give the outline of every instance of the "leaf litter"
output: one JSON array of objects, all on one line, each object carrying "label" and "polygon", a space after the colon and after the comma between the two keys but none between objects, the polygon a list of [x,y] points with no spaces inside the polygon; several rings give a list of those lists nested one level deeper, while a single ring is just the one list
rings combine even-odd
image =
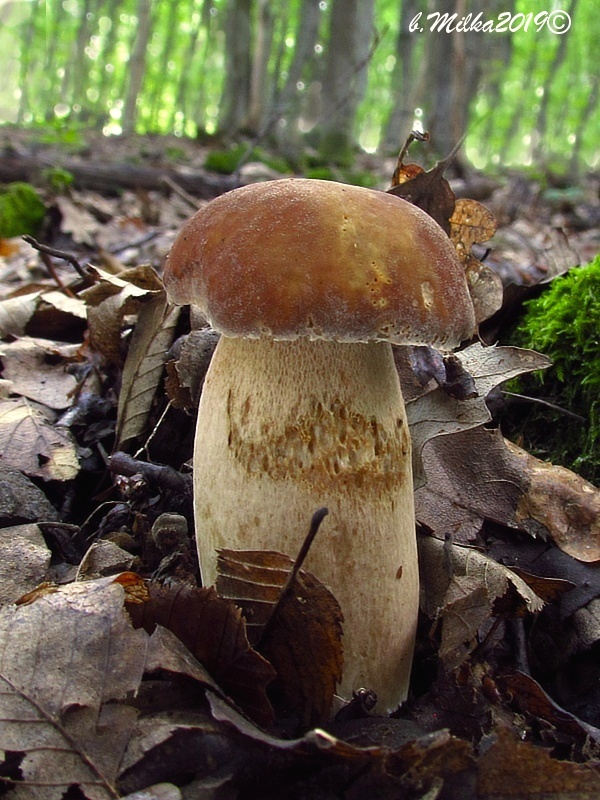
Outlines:
[{"label": "leaf litter", "polygon": [[[295,565],[280,553],[260,554],[281,576],[265,604],[272,619],[264,642],[253,626],[258,606],[253,592],[267,592],[256,553],[222,553],[219,590],[198,587],[187,483],[195,407],[216,336],[208,328],[190,333],[186,311],[174,317],[166,306],[159,269],[177,222],[165,212],[172,231],[158,236],[130,195],[119,200],[80,195],[63,204],[64,237],[73,226],[72,253],[97,248],[97,266],[79,269],[77,277],[57,263],[58,289],[41,271],[23,286],[24,251],[8,248],[6,290],[0,305],[4,391],[0,405],[0,484],[15,500],[3,503],[3,569],[24,579],[8,583],[0,619],[2,692],[0,696],[2,779],[10,797],[58,797],[75,785],[83,797],[117,797],[161,784],[187,796],[336,797],[430,797],[597,796],[600,698],[564,689],[574,669],[593,677],[600,633],[597,568],[598,491],[572,474],[533,459],[494,430],[494,399],[505,380],[548,364],[541,354],[474,342],[451,357],[422,347],[395,351],[413,431],[422,582],[421,621],[410,700],[390,718],[373,716],[367,690],[343,707],[333,694],[343,652],[343,623],[329,590],[305,572],[297,571],[287,607],[279,601]],[[478,203],[455,198],[443,164],[429,171],[400,161],[393,191],[431,211],[452,239],[469,277],[480,319],[494,315],[502,301],[499,278],[473,254],[495,233],[492,216]],[[567,269],[572,252],[563,247],[548,274]],[[540,657],[541,641],[557,641],[554,659]],[[17,604],[17,594],[56,579]],[[165,513],[189,522],[181,526],[160,519]],[[140,576],[121,572],[123,563],[134,564]],[[198,360],[191,342],[200,342],[206,354]],[[144,266],[146,253],[154,253],[154,266]]]}]

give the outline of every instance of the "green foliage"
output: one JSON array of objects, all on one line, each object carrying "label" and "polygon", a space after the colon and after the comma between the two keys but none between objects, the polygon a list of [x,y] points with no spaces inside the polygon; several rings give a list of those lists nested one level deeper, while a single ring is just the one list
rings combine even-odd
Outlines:
[{"label": "green foliage", "polygon": [[43,171],[43,177],[46,182],[53,193],[61,195],[67,193],[74,180],[74,176],[68,171],[59,167],[53,167]]},{"label": "green foliage", "polygon": [[290,172],[288,162],[279,157],[266,154],[261,148],[253,147],[249,149],[248,145],[240,143],[223,150],[212,150],[207,156],[204,163],[205,168],[221,174],[232,174],[243,164],[251,161],[260,162],[283,174]]},{"label": "green foliage", "polygon": [[45,214],[45,205],[33,187],[26,183],[16,182],[0,189],[0,238],[10,238],[26,234],[34,235],[38,232]]},{"label": "green foliage", "polygon": [[553,362],[552,368],[520,380],[520,391],[547,400],[587,419],[582,423],[564,414],[536,406],[520,424],[519,428],[528,445],[541,452],[551,460],[564,464],[579,472],[590,481],[597,482],[600,477],[600,255],[593,262],[586,266],[570,270],[565,276],[555,279],[541,296],[528,303],[526,313],[513,335],[511,343],[536,350],[549,356]]}]

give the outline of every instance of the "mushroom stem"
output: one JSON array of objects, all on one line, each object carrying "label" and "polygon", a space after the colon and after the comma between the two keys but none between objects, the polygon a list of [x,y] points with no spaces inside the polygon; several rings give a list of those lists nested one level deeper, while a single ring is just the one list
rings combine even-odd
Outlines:
[{"label": "mushroom stem", "polygon": [[248,340],[221,337],[203,387],[196,434],[194,484],[197,541],[203,582],[208,586],[216,581],[216,554],[217,548],[277,550],[293,557],[301,546],[312,513],[323,505],[329,510],[304,566],[332,590],[344,613],[344,675],[338,692],[344,697],[351,698],[352,690],[364,687],[377,692],[380,710],[393,709],[406,698],[414,645],[418,604],[418,574],[409,434],[399,382],[389,342],[345,343],[299,339],[294,341]]}]

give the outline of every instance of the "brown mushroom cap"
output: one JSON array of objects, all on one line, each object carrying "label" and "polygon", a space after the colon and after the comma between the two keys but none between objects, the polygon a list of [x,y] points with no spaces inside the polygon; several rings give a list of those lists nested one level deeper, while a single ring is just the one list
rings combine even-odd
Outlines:
[{"label": "brown mushroom cap", "polygon": [[222,195],[205,206],[186,223],[176,239],[166,263],[164,282],[173,303],[198,305],[215,329],[227,336],[263,337],[286,340],[302,337],[346,341],[386,340],[401,344],[428,343],[451,348],[472,335],[475,327],[474,312],[464,273],[451,241],[430,216],[405,200],[387,193],[333,182],[305,179],[283,179],[243,187]]}]

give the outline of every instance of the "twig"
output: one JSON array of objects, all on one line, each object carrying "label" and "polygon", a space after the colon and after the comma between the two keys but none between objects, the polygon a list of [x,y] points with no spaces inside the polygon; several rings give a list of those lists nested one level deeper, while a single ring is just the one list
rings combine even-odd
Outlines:
[{"label": "twig", "polygon": [[110,457],[110,471],[115,474],[126,476],[132,476],[139,473],[151,485],[181,494],[190,494],[191,476],[184,476],[173,468],[167,465],[160,465],[138,460],[123,452],[117,451]]},{"label": "twig", "polygon": [[502,390],[502,394],[506,396],[513,397],[526,402],[536,403],[542,405],[567,416],[571,417],[584,424],[588,422],[586,418],[569,410],[545,400],[537,398]]},{"label": "twig", "polygon": [[307,556],[321,524],[325,516],[329,513],[327,508],[324,507],[319,509],[313,514],[310,525],[309,531],[304,541],[296,558],[287,580],[271,613],[264,627],[260,639],[260,643],[265,640],[267,632],[271,625],[272,621],[276,616],[284,601],[291,591],[297,576]]},{"label": "twig", "polygon": [[82,278],[88,278],[84,269],[75,256],[70,253],[39,243],[33,236],[25,235],[21,238],[41,253],[61,259],[71,264]]},{"label": "twig", "polygon": [[168,187],[171,191],[197,210],[201,207],[201,204],[191,195],[187,192],[174,180],[169,175],[165,175],[161,177],[161,182]]}]

